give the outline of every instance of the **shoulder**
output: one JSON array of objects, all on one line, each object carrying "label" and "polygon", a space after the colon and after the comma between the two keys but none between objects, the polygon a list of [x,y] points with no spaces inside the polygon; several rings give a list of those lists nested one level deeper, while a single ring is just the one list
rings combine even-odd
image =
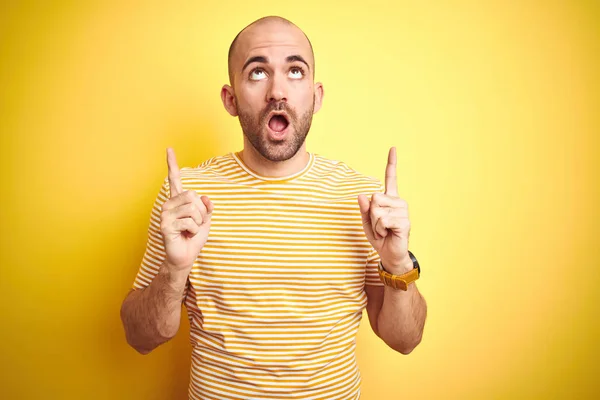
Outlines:
[{"label": "shoulder", "polygon": [[315,153],[315,172],[320,178],[333,184],[353,185],[358,189],[373,192],[380,191],[383,187],[381,182],[378,178],[366,175],[354,168],[344,161],[332,159]]},{"label": "shoulder", "polygon": [[194,167],[185,167],[181,168],[181,177],[197,177],[222,174],[235,163],[231,153],[221,155],[212,157],[202,162]]},{"label": "shoulder", "polygon": [[212,157],[193,167],[184,167],[180,169],[180,174],[183,187],[186,183],[193,184],[197,184],[209,181],[215,182],[216,181],[227,180],[232,173],[236,168],[234,159],[231,153]]},{"label": "shoulder", "polygon": [[[183,190],[197,190],[203,188],[208,184],[227,180],[228,176],[234,167],[233,166],[234,160],[230,152],[226,154],[212,157],[205,160],[193,167],[180,167],[180,177]],[[168,195],[170,190],[168,176],[164,176],[162,191]]]}]

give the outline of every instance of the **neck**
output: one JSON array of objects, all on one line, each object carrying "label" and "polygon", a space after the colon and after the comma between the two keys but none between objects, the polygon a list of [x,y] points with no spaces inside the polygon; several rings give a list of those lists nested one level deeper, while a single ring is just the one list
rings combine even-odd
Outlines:
[{"label": "neck", "polygon": [[272,161],[267,159],[260,154],[244,136],[244,148],[240,155],[244,163],[251,169],[262,176],[275,178],[287,176],[294,174],[305,168],[309,160],[309,155],[306,149],[306,142],[304,142],[296,154],[291,158],[285,161]]}]

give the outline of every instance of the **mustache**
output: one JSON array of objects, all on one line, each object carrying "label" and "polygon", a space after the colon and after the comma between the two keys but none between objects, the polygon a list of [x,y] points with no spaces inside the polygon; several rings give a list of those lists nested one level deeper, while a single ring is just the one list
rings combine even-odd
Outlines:
[{"label": "mustache", "polygon": [[296,115],[292,108],[284,101],[274,102],[268,104],[262,112],[261,121],[265,122],[265,121],[269,114],[273,111],[285,111],[287,115],[288,115],[290,119],[290,123],[296,120]]}]

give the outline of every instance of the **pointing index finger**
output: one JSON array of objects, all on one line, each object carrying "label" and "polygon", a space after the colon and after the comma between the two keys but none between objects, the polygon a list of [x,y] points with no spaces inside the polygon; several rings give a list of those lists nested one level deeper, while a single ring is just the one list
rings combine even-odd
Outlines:
[{"label": "pointing index finger", "polygon": [[386,167],[385,180],[385,194],[396,196],[398,195],[397,185],[396,166],[397,158],[396,151],[396,147],[391,147],[389,153],[388,158],[388,162]]},{"label": "pointing index finger", "polygon": [[168,179],[170,188],[170,197],[172,198],[183,192],[182,187],[180,176],[180,170],[177,164],[175,153],[172,148],[167,148]]}]

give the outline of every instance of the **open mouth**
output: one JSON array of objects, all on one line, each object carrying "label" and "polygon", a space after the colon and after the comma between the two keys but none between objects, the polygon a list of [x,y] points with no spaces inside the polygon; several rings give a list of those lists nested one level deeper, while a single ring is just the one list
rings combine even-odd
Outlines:
[{"label": "open mouth", "polygon": [[277,133],[281,133],[282,132],[289,126],[289,122],[285,115],[273,115],[270,119],[268,123],[269,128],[273,131]]}]

